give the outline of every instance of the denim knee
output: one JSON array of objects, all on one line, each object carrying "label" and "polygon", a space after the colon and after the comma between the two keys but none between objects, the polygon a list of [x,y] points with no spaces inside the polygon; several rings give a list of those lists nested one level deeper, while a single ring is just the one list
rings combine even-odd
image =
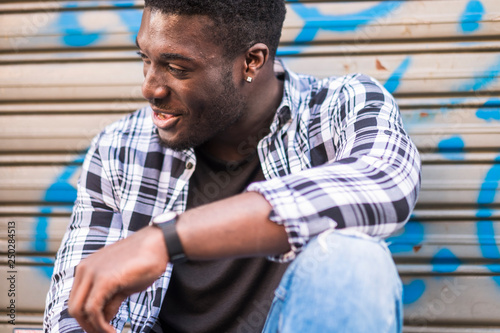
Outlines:
[{"label": "denim knee", "polygon": [[275,305],[280,314],[270,313],[269,319],[273,317],[280,332],[327,330],[338,332],[399,332],[401,324],[401,283],[389,251],[384,241],[363,235],[346,231],[335,231],[321,234],[309,243],[304,250],[292,263],[285,274],[276,292]]}]

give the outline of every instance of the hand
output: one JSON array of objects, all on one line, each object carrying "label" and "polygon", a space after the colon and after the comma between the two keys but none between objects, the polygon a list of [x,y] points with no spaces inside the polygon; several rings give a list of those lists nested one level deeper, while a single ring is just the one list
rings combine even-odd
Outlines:
[{"label": "hand", "polygon": [[113,328],[109,323],[116,313],[125,298],[134,293],[144,290],[154,282],[165,270],[169,259],[161,230],[154,227],[146,227],[127,238],[105,247],[83,260],[76,268],[75,277],[68,304],[69,314],[76,319],[83,329],[88,332],[114,332]]}]

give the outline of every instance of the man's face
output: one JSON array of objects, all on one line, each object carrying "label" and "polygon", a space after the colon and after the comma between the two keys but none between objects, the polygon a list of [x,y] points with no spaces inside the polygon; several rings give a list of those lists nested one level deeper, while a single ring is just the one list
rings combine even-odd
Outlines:
[{"label": "man's face", "polygon": [[246,107],[243,97],[235,85],[233,75],[233,62],[226,60],[223,56],[221,47],[214,44],[210,39],[210,20],[203,16],[188,16],[168,15],[146,8],[144,12],[140,29],[137,38],[137,42],[144,65],[143,69],[145,78],[142,88],[143,95],[151,103],[153,122],[158,128],[161,140],[168,147],[179,150],[197,146],[220,134],[240,119]]}]

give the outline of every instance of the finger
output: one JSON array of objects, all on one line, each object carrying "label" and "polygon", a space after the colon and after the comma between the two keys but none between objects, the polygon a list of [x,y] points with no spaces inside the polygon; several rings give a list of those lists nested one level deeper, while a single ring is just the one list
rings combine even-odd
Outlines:
[{"label": "finger", "polygon": [[[78,290],[79,292],[75,292],[75,296],[71,299],[73,303],[70,305],[68,302],[68,309],[70,309],[70,315],[77,320],[78,324],[87,332],[90,333],[99,332],[94,326],[94,325],[88,321],[89,315],[86,310],[87,302],[85,298],[87,294],[86,292],[81,292],[77,289],[73,288],[72,290]],[[81,288],[87,290],[92,286],[89,282],[84,285],[89,285],[89,288]],[[78,299],[81,298],[81,300]]]},{"label": "finger", "polygon": [[85,314],[84,310],[86,301],[86,297],[91,287],[91,278],[88,277],[88,273],[83,265],[75,267],[75,275],[72,288],[70,292],[68,303],[68,310],[69,314],[79,322],[85,320]]},{"label": "finger", "polygon": [[[71,316],[76,319],[80,326],[88,333],[96,333],[103,332],[103,330],[96,326],[92,320],[93,314],[88,309],[92,307],[89,304],[89,298],[88,296],[95,287],[93,284],[95,277],[93,270],[88,268],[84,260],[82,263],[75,268],[75,277],[68,304],[68,309]],[[109,331],[113,333],[113,330]]]},{"label": "finger", "polygon": [[116,314],[117,314],[122,303],[126,298],[127,296],[124,294],[117,294],[116,296],[109,301],[108,302],[105,306],[104,311],[104,315],[105,319],[107,322],[111,321]]},{"label": "finger", "polygon": [[109,323],[109,322],[105,317],[105,309],[108,305],[109,301],[114,299],[116,292],[104,283],[97,282],[93,284],[93,285],[87,298],[87,301],[85,305],[85,312],[87,315],[87,321],[93,328],[97,332],[104,332],[113,333],[114,331],[113,327]]}]

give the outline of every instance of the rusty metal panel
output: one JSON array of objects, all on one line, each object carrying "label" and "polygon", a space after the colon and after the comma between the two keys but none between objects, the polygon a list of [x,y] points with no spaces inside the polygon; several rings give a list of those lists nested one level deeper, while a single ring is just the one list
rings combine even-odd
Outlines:
[{"label": "rusty metal panel", "polygon": [[[469,275],[446,275],[442,274],[438,276],[421,276],[408,278],[403,275],[403,282],[406,287],[406,299],[405,316],[411,326],[422,327],[439,324],[456,325],[474,324],[478,326],[485,325],[495,326],[500,324],[500,307],[498,303],[498,297],[500,297],[500,289],[496,281],[499,276]],[[413,302],[418,295],[419,301]],[[466,303],[470,306],[462,306]]]},{"label": "rusty metal panel", "polygon": [[82,114],[64,114],[58,113],[56,114],[29,115],[29,121],[25,121],[27,117],[23,115],[16,114],[12,115],[0,115],[0,120],[3,127],[0,133],[0,151],[18,152],[25,151],[57,151],[69,153],[86,150],[92,138],[99,133],[102,128],[116,120],[120,119],[124,114],[106,114],[102,113]]},{"label": "rusty metal panel", "polygon": [[[422,193],[410,222],[398,233],[387,239],[404,283],[405,333],[500,332],[500,264],[500,103],[500,5],[498,0],[411,0],[404,1],[290,1],[278,55],[294,70],[323,77],[358,72],[374,76],[398,99],[406,127],[421,152],[423,164]],[[0,7],[0,268],[2,279],[8,274],[8,221],[16,222],[18,268],[16,275],[19,290],[16,321],[24,327],[40,327],[53,257],[68,223],[83,155],[92,137],[108,124],[145,104],[140,89],[142,78],[141,64],[135,53],[134,41],[140,22],[142,0],[130,1],[1,1]],[[12,332],[13,326],[7,323],[7,284],[0,284],[0,332]]]},{"label": "rusty metal panel", "polygon": [[[335,2],[289,3],[282,39],[284,43],[336,42],[367,43],[377,40],[438,39],[462,37],[465,32],[470,36],[498,36],[498,3],[494,0],[482,0],[480,8],[470,8],[474,12],[469,16],[464,16],[464,9],[468,6],[469,0],[450,0],[428,1],[353,1]],[[38,5],[30,3],[24,5],[0,4],[0,29],[2,33],[0,41],[0,50],[29,50],[68,47],[94,47],[98,48],[130,46],[139,27],[141,14],[141,1],[129,2],[120,5],[118,1],[102,1],[98,11],[95,4],[82,1],[48,1]],[[474,29],[476,23],[481,26]],[[461,26],[457,30],[457,22]]]},{"label": "rusty metal panel", "polygon": [[[469,95],[500,92],[500,83],[496,80],[500,59],[498,52],[439,53],[427,52],[411,54],[349,55],[328,54],[292,56],[284,55],[283,59],[288,66],[295,70],[321,77],[361,72],[372,76],[380,81],[397,95],[448,94],[463,93]],[[137,56],[132,53],[127,61],[94,61],[74,63],[57,63],[53,62],[41,63],[12,63],[0,64],[0,101],[6,102],[20,100],[28,101],[61,100],[99,100],[141,99],[142,65]],[[479,80],[487,82],[487,86],[478,84]],[[482,63],[482,68],[478,70],[477,63]],[[38,80],[29,80],[34,76]]]}]

